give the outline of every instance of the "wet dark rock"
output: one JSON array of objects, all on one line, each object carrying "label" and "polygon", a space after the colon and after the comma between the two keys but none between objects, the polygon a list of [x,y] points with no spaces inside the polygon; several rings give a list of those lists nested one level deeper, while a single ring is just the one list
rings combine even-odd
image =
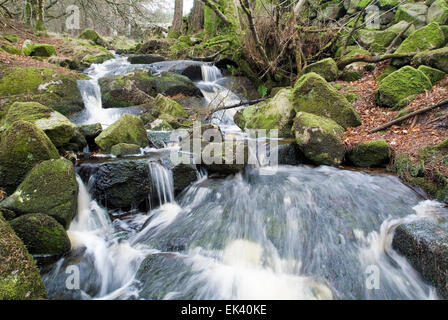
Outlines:
[{"label": "wet dark rock", "polygon": [[128,57],[128,61],[132,64],[152,64],[158,62],[166,61],[166,60],[163,56],[155,54],[134,54],[136,55],[131,55]]},{"label": "wet dark rock", "polygon": [[279,145],[277,150],[278,154],[278,164],[281,165],[298,165],[304,163],[306,160],[306,158],[302,152],[297,144],[290,143],[286,144]]},{"label": "wet dark rock", "polygon": [[448,223],[446,220],[438,223],[427,220],[428,221],[420,221],[401,225],[396,229],[392,244],[394,249],[406,257],[413,267],[429,282],[436,287],[438,293],[443,299],[448,299]]},{"label": "wet dark rock", "polygon": [[198,179],[198,172],[196,166],[192,164],[179,164],[173,168],[174,191],[176,195],[180,193],[187,188]]},{"label": "wet dark rock", "polygon": [[185,76],[189,78],[190,80],[195,81],[203,80],[202,74],[202,70],[200,65],[196,64],[192,64],[192,65],[187,66],[180,74]]}]

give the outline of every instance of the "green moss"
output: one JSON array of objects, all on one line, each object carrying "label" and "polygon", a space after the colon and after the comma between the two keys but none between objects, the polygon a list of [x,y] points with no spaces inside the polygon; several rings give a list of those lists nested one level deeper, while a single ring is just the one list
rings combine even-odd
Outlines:
[{"label": "green moss", "polygon": [[406,108],[404,109],[403,109],[396,115],[394,119],[397,119],[405,116],[411,113],[412,111],[410,109]]},{"label": "green moss", "polygon": [[76,180],[74,166],[69,160],[63,159],[45,161],[32,169],[17,189],[15,193],[2,202],[1,206],[8,208],[22,215],[39,212],[43,212],[47,215],[52,217],[67,229],[75,216],[77,211],[78,184]]},{"label": "green moss", "polygon": [[425,51],[416,55],[412,61],[416,66],[425,65],[431,66],[433,68],[438,69],[448,74],[448,47],[446,47],[441,49]]},{"label": "green moss", "polygon": [[162,115],[168,115],[172,116],[176,118],[187,118],[188,114],[180,104],[173,100],[160,94],[158,94],[155,100],[155,106],[152,112],[152,115],[157,118],[161,116]]},{"label": "green moss", "polygon": [[116,156],[119,157],[130,155],[134,155],[139,154],[141,153],[140,148],[141,147],[133,144],[120,143],[122,144],[120,144],[114,145],[111,149],[111,154]]},{"label": "green moss", "polygon": [[18,43],[19,41],[19,39],[17,35],[10,34],[10,35],[3,36],[5,37],[3,38],[12,43]]},{"label": "green moss", "polygon": [[395,53],[400,54],[415,52],[439,48],[443,45],[445,41],[445,37],[443,32],[440,27],[436,22],[432,22],[424,27],[419,29],[414,32],[405,40],[403,42],[395,52]]},{"label": "green moss", "polygon": [[347,93],[345,96],[347,100],[351,103],[355,102],[358,98],[358,95],[355,93]]},{"label": "green moss", "polygon": [[351,162],[355,165],[361,167],[375,167],[385,165],[389,163],[391,151],[389,146],[385,139],[380,139],[378,140],[371,141],[364,143],[362,143],[355,147],[349,152],[348,157]]},{"label": "green moss", "polygon": [[423,65],[422,65],[418,67],[418,70],[422,71],[430,80],[433,85],[435,84],[444,78],[446,74],[444,72],[437,69],[433,68]]},{"label": "green moss", "polygon": [[23,121],[16,121],[1,135],[0,142],[0,184],[9,193],[13,192],[18,185],[22,182],[28,172],[33,166],[41,161],[59,158],[58,151],[43,131],[31,123]]},{"label": "green moss", "polygon": [[295,114],[294,108],[292,103],[293,93],[291,89],[281,89],[275,96],[275,97],[246,108],[238,112],[235,118],[235,122],[241,129],[261,129],[270,130],[275,129],[279,130],[278,136],[283,138],[293,137],[291,130],[293,121]]},{"label": "green moss", "polygon": [[292,130],[295,136],[297,144],[306,157],[318,165],[337,165],[341,164],[345,152],[345,148],[342,139],[345,130],[335,122],[330,119],[311,114],[304,112],[299,112],[295,118]]},{"label": "green moss", "polygon": [[395,22],[406,21],[415,23],[415,25],[423,25],[426,23],[427,7],[425,4],[419,3],[408,3],[399,6],[396,12],[395,17]]},{"label": "green moss", "polygon": [[73,137],[75,133],[76,126],[70,122],[71,121],[61,114],[47,107],[36,102],[15,102],[9,109],[5,119],[6,125],[9,125],[18,120],[22,120],[31,122],[44,131],[56,147],[61,147]]},{"label": "green moss", "polygon": [[446,0],[435,0],[431,5],[428,11],[427,20],[428,21],[433,21],[438,23],[442,25],[447,24],[448,20],[448,4]]},{"label": "green moss", "polygon": [[431,82],[426,75],[422,72],[409,66],[405,66],[399,70],[394,72],[382,80],[375,93],[375,98],[378,105],[386,107],[394,107],[402,101],[412,95],[422,93],[431,88],[432,86]]},{"label": "green moss", "polygon": [[0,48],[1,49],[6,52],[12,54],[17,55],[21,55],[22,53],[22,51],[13,45],[12,45],[8,43],[5,43],[1,45]]},{"label": "green moss", "polygon": [[60,256],[71,250],[71,244],[67,234],[63,227],[55,219],[43,214],[28,214],[19,217],[11,221],[10,224],[16,233],[23,242],[31,254],[36,255],[43,255]]},{"label": "green moss", "polygon": [[376,81],[379,82],[383,82],[381,81],[389,75],[398,70],[394,67],[389,65],[390,66],[387,66],[381,74],[377,77]]},{"label": "green moss", "polygon": [[328,84],[322,77],[315,73],[309,73],[302,76],[296,83],[294,89],[294,97],[293,95],[294,109],[298,112],[307,112],[332,119],[344,128],[360,126],[361,122],[359,115],[343,95]]},{"label": "green moss", "polygon": [[40,85],[49,82],[53,79],[54,71],[50,69],[42,68],[16,67],[14,68],[6,69],[3,74],[0,80],[0,96],[17,95],[21,94],[30,93],[37,90]]},{"label": "green moss", "polygon": [[143,121],[137,116],[125,114],[120,119],[105,130],[95,139],[95,143],[105,152],[110,152],[112,146],[122,143],[134,144],[144,148],[148,145],[148,141]]},{"label": "green moss", "polygon": [[50,57],[54,55],[57,55],[56,48],[55,50],[54,46],[46,44],[35,44],[30,54],[29,53],[30,56],[43,57]]},{"label": "green moss", "polygon": [[97,42],[99,42],[101,38],[100,36],[95,30],[91,29],[85,29],[79,36],[78,38],[81,39],[89,40],[99,44],[101,44]]},{"label": "green moss", "polygon": [[336,80],[338,75],[338,68],[335,61],[331,58],[327,58],[314,63],[313,63],[305,67],[302,71],[302,75],[307,73],[314,72],[320,75],[328,81],[331,82]]},{"label": "green moss", "polygon": [[2,262],[0,265],[0,300],[29,300],[46,299],[47,295],[46,290],[34,261],[20,240],[9,225],[0,214],[0,259]]}]

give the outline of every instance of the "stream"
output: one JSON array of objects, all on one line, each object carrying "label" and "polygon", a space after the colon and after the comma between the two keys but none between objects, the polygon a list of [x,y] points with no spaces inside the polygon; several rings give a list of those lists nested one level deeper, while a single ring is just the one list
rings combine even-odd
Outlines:
[{"label": "stream", "polygon": [[[392,249],[391,243],[396,225],[420,219],[433,219],[448,214],[440,203],[424,199],[394,176],[380,173],[337,169],[332,167],[290,166],[248,168],[245,172],[225,179],[209,178],[205,172],[198,175],[198,181],[175,198],[172,171],[148,158],[148,164],[160,203],[148,212],[137,212],[122,219],[115,219],[93,198],[92,191],[95,173],[87,181],[78,176],[79,191],[78,214],[68,230],[72,245],[72,253],[51,266],[43,277],[50,298],[55,299],[332,299],[438,299],[435,289],[426,283],[404,258]],[[124,74],[134,69],[147,69],[154,73],[172,69],[179,61],[160,62],[150,65],[130,65],[126,57],[118,57],[99,65],[93,65],[86,73],[92,79],[79,81],[79,88],[85,102],[85,111],[72,120],[78,123],[101,123],[106,127],[119,119],[123,113],[138,113],[138,108],[103,109],[98,80],[106,76]],[[202,80],[195,83],[203,91],[205,102],[212,105],[214,100],[223,100],[226,105],[237,103],[243,98],[230,91],[225,84],[229,82],[216,67],[201,62]],[[233,122],[234,109],[216,113],[212,120],[225,133],[243,133]],[[79,288],[69,288],[67,280],[73,270],[79,273]],[[377,277],[373,286],[368,285],[372,274]]]}]

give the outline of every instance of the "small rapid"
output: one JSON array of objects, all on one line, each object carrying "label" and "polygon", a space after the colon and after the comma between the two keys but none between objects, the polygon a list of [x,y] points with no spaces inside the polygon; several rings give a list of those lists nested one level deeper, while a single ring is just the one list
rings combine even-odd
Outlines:
[{"label": "small rapid", "polygon": [[[202,169],[198,181],[179,195],[175,195],[172,170],[149,158],[148,165],[153,192],[148,194],[148,202],[154,205],[148,212],[135,211],[117,218],[100,205],[93,197],[94,173],[87,181],[77,177],[79,188],[78,213],[68,230],[73,252],[46,269],[43,278],[50,298],[55,299],[359,299],[438,299],[435,291],[391,245],[395,229],[399,224],[424,219],[435,219],[448,213],[438,202],[424,200],[395,176],[338,169],[329,167],[291,166],[248,168],[245,173],[222,179],[209,178]],[[87,72],[91,79],[78,82],[87,110],[77,118],[79,123],[101,123],[108,126],[126,112],[133,112],[132,108],[108,110],[102,108],[99,80],[106,76],[124,74],[135,69],[147,69],[154,73],[175,69],[178,62],[167,61],[148,65],[130,65],[125,57],[118,57],[101,65],[93,65]],[[244,100],[225,86],[221,70],[209,64],[196,63],[201,66],[202,80],[196,82],[210,108],[238,103]],[[216,112],[212,120],[225,133],[243,134],[233,121],[235,109]],[[368,284],[370,271],[378,274],[378,285],[371,289]],[[78,273],[79,281],[73,286],[66,285],[73,269]],[[158,201],[151,201],[156,194]]]}]

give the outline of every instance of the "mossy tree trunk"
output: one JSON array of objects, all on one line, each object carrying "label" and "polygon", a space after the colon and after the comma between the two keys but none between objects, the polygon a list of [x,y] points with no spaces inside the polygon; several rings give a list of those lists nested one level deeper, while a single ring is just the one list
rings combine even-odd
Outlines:
[{"label": "mossy tree trunk", "polygon": [[191,28],[193,32],[197,32],[203,28],[204,24],[204,6],[203,2],[199,0],[195,0],[192,12],[192,15]]},{"label": "mossy tree trunk", "polygon": [[182,32],[183,14],[183,0],[176,0],[175,3],[175,9],[171,32],[179,36]]},{"label": "mossy tree trunk", "polygon": [[45,31],[45,24],[44,20],[45,12],[45,0],[38,0],[37,3],[36,22],[35,29],[39,31]]}]

